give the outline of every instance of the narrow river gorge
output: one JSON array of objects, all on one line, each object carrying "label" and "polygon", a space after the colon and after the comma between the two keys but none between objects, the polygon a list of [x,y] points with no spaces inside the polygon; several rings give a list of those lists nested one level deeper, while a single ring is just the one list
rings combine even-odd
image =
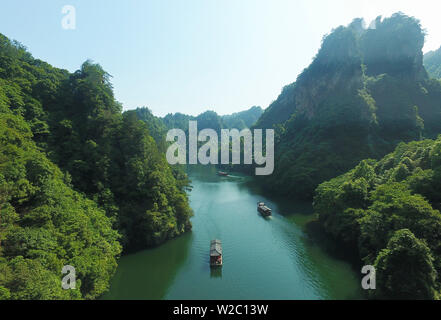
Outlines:
[{"label": "narrow river gorge", "polygon": [[[360,284],[361,275],[348,263],[329,254],[314,240],[306,232],[306,224],[313,219],[310,205],[288,200],[276,201],[261,194],[253,182],[253,178],[236,175],[225,177],[217,177],[215,168],[197,166],[188,171],[193,188],[189,194],[191,206],[194,211],[192,231],[157,248],[143,251],[122,257],[108,293],[102,299],[304,299],[362,299]],[[209,264],[209,251],[210,239],[222,239],[224,264],[221,269],[211,270]],[[263,218],[256,210],[257,201],[263,201],[274,210],[271,218]]]}]

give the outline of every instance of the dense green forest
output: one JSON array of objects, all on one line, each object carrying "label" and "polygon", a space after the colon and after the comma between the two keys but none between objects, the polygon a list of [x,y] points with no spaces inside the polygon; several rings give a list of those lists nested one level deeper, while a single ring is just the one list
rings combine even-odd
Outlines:
[{"label": "dense green forest", "polygon": [[[161,150],[165,153],[168,145],[165,140],[168,129],[182,129],[188,134],[189,121],[197,121],[198,130],[209,128],[215,130],[220,138],[222,129],[236,129],[241,130],[247,128],[251,128],[257,121],[263,113],[263,108],[254,106],[249,109],[244,111],[222,116],[213,111],[207,111],[197,116],[192,116],[180,113],[168,114],[163,118],[155,116],[149,109],[145,107],[136,109],[139,118],[146,123],[152,136],[154,137]],[[245,171],[249,170],[248,165],[240,164],[235,164],[221,165],[221,154],[219,145],[219,152],[218,167],[223,170],[234,171]],[[198,146],[204,145],[204,142],[198,142]],[[230,153],[231,151],[231,142],[230,144]],[[173,169],[178,171],[179,174],[179,169]]]},{"label": "dense green forest", "polygon": [[[373,28],[365,29],[361,19],[355,19],[350,25],[339,27],[323,38],[322,45],[313,61],[292,84],[286,86],[277,99],[264,111],[258,107],[223,117],[211,110],[194,117],[180,113],[156,117],[147,107],[125,112],[114,97],[110,75],[99,65],[87,60],[74,74],[32,57],[24,46],[0,34],[0,299],[95,299],[106,291],[121,254],[158,245],[191,229],[190,218],[192,214],[185,191],[189,184],[186,174],[179,167],[170,167],[165,158],[167,130],[173,128],[188,130],[189,120],[198,120],[198,129],[274,128],[276,132],[275,173],[258,179],[266,189],[282,195],[314,200],[314,210],[324,231],[358,255],[363,263],[374,265],[377,271],[377,289],[370,293],[372,298],[405,298],[440,299],[441,284],[441,135],[441,49],[422,56],[425,33],[417,19],[398,13],[388,18],[377,18]],[[77,290],[61,290],[61,268],[65,265],[74,265],[78,274]],[[235,169],[252,170],[251,166],[236,166]]]},{"label": "dense green forest", "polygon": [[341,242],[354,249],[364,264],[375,266],[377,277],[377,290],[371,290],[372,297],[382,299],[432,299],[440,297],[441,281],[441,136],[436,140],[426,140],[398,145],[394,152],[379,160],[363,160],[353,169],[343,175],[323,183],[317,188],[314,200],[314,210],[319,216],[319,220],[325,231]]},{"label": "dense green forest", "polygon": [[265,111],[254,128],[274,128],[276,132],[276,153],[275,172],[272,176],[260,178],[267,190],[313,200],[314,211],[318,217],[319,227],[344,247],[346,255],[359,257],[361,265],[375,265],[377,290],[368,291],[369,297],[375,299],[439,299],[441,291],[441,123],[441,96],[440,65],[441,49],[427,54],[423,57],[424,33],[417,19],[398,13],[387,19],[377,18],[373,28],[365,29],[360,19],[356,19],[348,27],[339,27],[323,39],[322,46],[312,63],[293,83],[285,87],[279,97]]},{"label": "dense green forest", "polygon": [[[32,141],[32,132],[29,124],[19,115],[13,113],[9,108],[12,99],[20,97],[11,95],[6,91],[14,88],[7,86],[3,80],[0,89],[0,248],[0,299],[61,299],[95,298],[107,288],[108,282],[116,267],[116,258],[121,251],[118,234],[112,227],[110,219],[106,217],[105,211],[94,202],[72,188],[70,175],[60,171]],[[62,290],[60,283],[61,268],[67,264],[77,266],[80,290]]]},{"label": "dense green forest", "polygon": [[[72,73],[55,68],[35,58],[20,44],[0,34],[0,299],[86,299],[99,297],[108,287],[108,282],[115,270],[119,253],[157,245],[190,229],[191,225],[189,219],[192,213],[184,189],[188,182],[185,174],[169,167],[159,145],[153,140],[147,125],[141,121],[135,111],[122,113],[122,106],[114,99],[110,76],[100,66],[89,61],[85,62],[78,71]],[[68,264],[75,266],[78,278],[77,286],[81,290],[62,290],[60,284],[61,267]]]},{"label": "dense green forest", "polygon": [[430,76],[437,79],[441,79],[441,46],[438,50],[432,51],[429,52],[424,55],[424,65],[426,69]]},{"label": "dense green forest", "polygon": [[154,116],[148,108],[141,108],[135,109],[138,115],[149,127],[152,132],[157,133],[157,137],[165,136],[167,130],[177,128],[187,131],[189,121],[198,121],[198,129],[212,128],[218,132],[222,129],[230,129],[234,128],[239,130],[252,127],[257,121],[263,113],[263,108],[255,106],[249,109],[244,111],[222,116],[213,111],[207,111],[197,116],[192,116],[180,113],[168,114],[162,118]]},{"label": "dense green forest", "polygon": [[267,190],[310,200],[317,185],[352,168],[361,160],[369,158],[378,159],[392,151],[399,142],[407,142],[424,138],[435,138],[441,131],[441,82],[428,76],[423,64],[424,33],[417,19],[398,13],[389,18],[377,18],[374,28],[364,29],[362,19],[355,19],[348,27],[340,26],[323,39],[321,48],[309,67],[300,74],[296,82],[284,88],[278,99],[267,108],[254,127],[259,128],[272,128],[276,129],[275,170],[273,175],[260,178]]}]

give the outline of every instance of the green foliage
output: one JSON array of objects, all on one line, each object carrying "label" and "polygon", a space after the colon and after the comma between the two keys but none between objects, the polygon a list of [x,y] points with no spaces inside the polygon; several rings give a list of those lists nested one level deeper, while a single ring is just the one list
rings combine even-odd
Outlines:
[{"label": "green foliage", "polygon": [[389,18],[383,20],[379,16],[375,22],[375,29],[368,29],[363,35],[361,41],[361,47],[364,53],[364,62],[367,67],[367,75],[374,76],[386,73],[391,76],[404,77],[411,77],[415,79],[423,79],[427,76],[422,64],[423,60],[422,49],[424,45],[424,38],[425,34],[421,26],[420,21],[412,17],[407,16],[401,13],[395,13]]},{"label": "green foliage", "polygon": [[441,79],[441,48],[437,49],[439,50],[431,51],[429,52],[424,55],[424,65],[427,71],[432,78]]},{"label": "green foliage", "polygon": [[2,300],[6,300],[10,299],[10,291],[4,287],[0,286],[0,301]]},{"label": "green foliage", "polygon": [[[162,150],[164,151],[168,145],[164,140],[168,129],[181,129],[188,135],[188,129],[189,121],[197,121],[197,126],[199,131],[205,129],[212,129],[216,131],[220,140],[222,129],[234,129],[241,130],[249,128],[257,121],[264,111],[259,107],[254,106],[247,110],[229,115],[220,116],[215,111],[207,111],[197,116],[192,116],[179,113],[172,114],[168,114],[163,118],[154,117],[148,108],[140,108],[136,110],[138,117],[148,125],[150,131]],[[250,169],[248,165],[230,163],[227,165],[218,165],[222,170],[235,171],[246,171]],[[176,177],[182,176],[183,169],[175,166],[173,169]],[[221,163],[221,153],[219,149],[218,155],[219,155],[218,163]],[[198,142],[199,146],[204,143]],[[231,143],[230,145],[230,154],[231,152]]]},{"label": "green foliage", "polygon": [[[198,131],[207,128],[213,129],[220,134],[220,129],[236,129],[240,130],[251,127],[259,118],[263,112],[262,108],[254,106],[247,110],[229,115],[220,116],[215,111],[207,111],[195,117],[179,113],[169,114],[162,118],[162,121],[167,129],[178,128],[188,132],[188,121],[198,121]],[[139,112],[141,115],[144,111],[140,108]],[[150,118],[141,116],[142,120]]]},{"label": "green foliage", "polygon": [[[124,113],[118,150],[124,157],[118,160],[120,173],[117,177],[113,176],[110,180],[110,185],[121,208],[119,224],[119,228],[124,234],[124,243],[130,249],[137,249],[159,244],[192,228],[189,219],[192,214],[188,201],[183,189],[187,185],[180,183],[187,178],[174,173],[168,165],[164,155],[159,152],[153,138],[148,135],[146,124],[139,120],[135,112]],[[150,219],[152,210],[159,219]]]},{"label": "green foliage", "polygon": [[[87,60],[75,74],[58,69],[32,57],[23,46],[0,35],[0,299],[90,299],[98,297],[108,289],[109,281],[115,270],[122,247],[127,251],[157,245],[190,229],[191,210],[184,190],[188,184],[188,177],[181,171],[170,168],[163,153],[164,147],[160,140],[162,125],[152,116],[146,118],[147,124],[141,121],[134,111],[122,114],[122,107],[114,98],[110,75],[97,64]],[[61,290],[61,268],[68,264],[77,268],[77,290]]]},{"label": "green foliage", "polygon": [[[116,268],[116,259],[121,250],[117,232],[113,230],[111,224],[104,211],[94,203],[72,189],[66,182],[63,173],[41,153],[31,139],[31,130],[22,117],[8,112],[0,113],[0,283],[0,297],[6,299],[68,299],[95,298],[107,290],[109,281]],[[76,266],[79,278],[77,285],[78,290],[62,290],[61,285],[61,268],[68,264]],[[103,265],[99,272],[94,271],[94,266],[101,261]]]},{"label": "green foliage", "polygon": [[[356,19],[348,27],[339,27],[323,39],[322,46],[310,66],[304,70],[295,83],[287,86],[279,97],[264,113],[255,126],[257,128],[276,128],[275,171],[271,176],[259,178],[268,191],[274,190],[285,195],[311,199],[315,188],[321,183],[347,171],[363,159],[378,159],[391,152],[398,143],[436,137],[441,131],[441,86],[439,81],[428,78],[422,63],[422,47],[424,43],[424,33],[418,20],[399,13],[389,18],[376,20],[375,29],[363,29],[360,21]],[[406,168],[402,167],[397,174],[396,178],[406,178]]]},{"label": "green foliage", "polygon": [[415,237],[413,233],[407,229],[402,229],[395,232],[389,241],[387,247],[381,251],[377,257],[374,265],[377,273],[377,281],[378,285],[376,295],[377,297],[382,298],[394,297],[396,299],[412,299],[410,300],[434,299],[436,296],[434,289],[437,274],[432,263],[433,259],[430,250],[424,242]]},{"label": "green foliage", "polygon": [[377,161],[373,160],[362,161],[358,166],[343,175],[318,185],[314,199],[314,211],[319,215],[319,219],[325,230],[336,239],[350,246],[356,246],[363,263],[377,265],[377,285],[381,288],[373,294],[373,298],[407,298],[430,299],[437,297],[441,287],[441,216],[441,184],[439,179],[441,170],[441,136],[436,140],[427,140],[398,145],[394,152]]},{"label": "green foliage", "polygon": [[240,130],[247,128],[249,128],[255,124],[262,114],[263,112],[262,107],[254,106],[249,109],[244,111],[231,114],[232,115],[226,115],[222,116],[223,126],[225,128],[231,129],[234,128]]},{"label": "green foliage", "polygon": [[[70,173],[73,185],[104,208],[108,216],[123,236],[121,242],[126,250],[133,250],[159,244],[190,229],[191,225],[189,219],[192,214],[184,191],[185,183],[178,182],[173,172],[166,162],[163,152],[165,147],[160,138],[163,129],[159,122],[152,115],[148,124],[140,121],[136,111],[121,113],[121,106],[114,99],[109,75],[99,65],[86,61],[80,70],[69,76],[60,86],[60,103],[52,111],[49,123],[52,131],[48,144],[52,159],[63,169]],[[157,198],[162,199],[157,212],[163,217],[159,229],[160,237],[153,239],[150,234],[150,226],[143,222],[147,211],[151,210],[157,202]],[[150,136],[150,131],[155,135],[157,142]],[[177,199],[183,201],[183,205],[177,203]]]},{"label": "green foliage", "polygon": [[161,118],[154,116],[150,109],[144,107],[136,109],[137,114],[139,119],[143,121],[147,125],[150,134],[155,140],[159,147],[161,151],[166,152],[166,143],[165,139],[167,131],[167,127]]},{"label": "green foliage", "polygon": [[258,120],[255,126],[259,128],[271,128],[277,124],[281,124],[287,121],[296,110],[295,96],[296,83],[291,83],[293,84],[288,85],[283,88],[281,93],[275,101],[270,104],[270,105]]}]

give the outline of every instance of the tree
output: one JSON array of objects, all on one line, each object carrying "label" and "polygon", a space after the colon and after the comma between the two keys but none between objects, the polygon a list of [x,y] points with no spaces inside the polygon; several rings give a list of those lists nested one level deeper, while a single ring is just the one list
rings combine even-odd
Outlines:
[{"label": "tree", "polygon": [[402,229],[395,232],[389,241],[387,247],[380,252],[375,262],[377,288],[374,293],[376,298],[387,299],[434,299],[436,294],[436,272],[433,265],[433,257],[427,245],[421,240],[415,237],[413,233],[407,229]]}]

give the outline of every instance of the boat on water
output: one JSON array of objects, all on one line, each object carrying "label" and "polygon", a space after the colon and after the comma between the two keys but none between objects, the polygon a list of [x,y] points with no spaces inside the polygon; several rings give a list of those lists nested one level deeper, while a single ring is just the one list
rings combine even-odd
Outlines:
[{"label": "boat on water", "polygon": [[262,202],[258,202],[257,205],[257,209],[261,214],[262,215],[266,217],[272,215],[272,210],[268,207]]},{"label": "boat on water", "polygon": [[223,171],[219,171],[217,174],[220,176],[229,176],[229,174],[228,173]]},{"label": "boat on water", "polygon": [[220,240],[216,239],[211,241],[210,250],[210,266],[213,267],[222,266],[223,261],[222,260],[222,245]]}]

